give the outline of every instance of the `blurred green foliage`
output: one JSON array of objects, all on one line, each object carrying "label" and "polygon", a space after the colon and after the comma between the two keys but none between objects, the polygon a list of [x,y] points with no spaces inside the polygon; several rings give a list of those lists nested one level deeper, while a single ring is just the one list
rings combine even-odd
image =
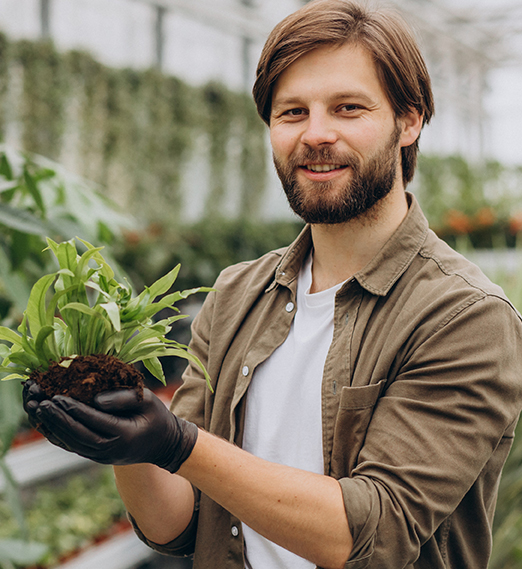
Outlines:
[{"label": "blurred green foliage", "polygon": [[[93,184],[72,175],[55,163],[36,155],[30,155],[0,146],[0,320],[6,325],[16,329],[26,308],[31,288],[42,275],[57,269],[51,254],[42,253],[47,246],[45,236],[51,236],[60,241],[76,236],[102,244],[108,244],[118,237],[124,227],[130,229],[136,226],[131,217],[122,213],[102,195]],[[5,461],[5,457],[25,415],[22,408],[20,382],[0,382],[0,470],[5,481],[5,502],[9,508],[12,522],[18,530],[6,540],[0,539],[0,567],[9,569],[16,565],[35,563],[47,549],[46,545],[35,542],[26,522],[19,489]]]},{"label": "blurred green foliage", "polygon": [[139,289],[145,285],[149,285],[169,268],[181,263],[181,267],[177,282],[181,289],[212,285],[220,271],[229,265],[244,261],[255,259],[271,250],[288,245],[293,241],[303,227],[300,221],[285,221],[259,222],[221,218],[211,218],[202,220],[193,224],[168,228],[154,224],[142,231],[124,232],[125,238],[117,243],[113,249],[115,257]]},{"label": "blurred green foliage", "polygon": [[453,247],[494,248],[514,247],[522,230],[522,166],[505,166],[494,160],[472,163],[459,156],[438,156],[420,155],[416,177],[413,186],[414,191],[433,230]]},{"label": "blurred green foliage", "polygon": [[255,216],[266,186],[267,154],[265,128],[249,95],[235,92],[214,81],[197,88],[155,69],[115,69],[102,65],[89,54],[81,51],[59,52],[50,41],[13,41],[0,33],[0,141],[15,121],[23,149],[57,160],[74,162],[74,171],[107,188],[111,196],[132,213],[151,221],[178,222],[187,196],[181,195],[180,184],[188,162],[193,160],[198,171],[208,171],[208,192],[200,209],[209,214],[226,211],[231,172],[237,186],[239,214],[246,219]]},{"label": "blurred green foliage", "polygon": [[[54,567],[60,559],[92,544],[110,530],[116,522],[126,519],[124,506],[116,489],[111,467],[96,467],[87,472],[70,476],[64,481],[41,485],[28,492],[24,497],[27,529],[32,538],[47,545],[48,551],[40,562],[38,567]],[[11,514],[11,510],[5,499],[0,499],[0,540],[14,539],[19,533],[18,528]]]},{"label": "blurred green foliage", "polygon": [[129,230],[136,227],[136,222],[107,199],[95,185],[69,173],[56,163],[37,155],[30,155],[0,145],[0,320],[16,325],[26,307],[32,285],[45,273],[51,272],[54,262],[51,254],[41,254],[47,246],[46,237],[61,241],[76,237],[102,245],[111,243],[121,236],[123,229]]}]

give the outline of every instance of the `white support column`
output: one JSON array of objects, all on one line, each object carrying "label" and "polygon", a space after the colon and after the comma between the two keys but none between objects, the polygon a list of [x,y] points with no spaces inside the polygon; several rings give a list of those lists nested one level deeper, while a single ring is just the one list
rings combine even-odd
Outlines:
[{"label": "white support column", "polygon": [[40,0],[40,19],[41,37],[45,39],[50,38],[51,34],[51,0]]},{"label": "white support column", "polygon": [[161,70],[163,68],[164,60],[165,36],[165,18],[167,11],[167,7],[158,5],[155,7],[156,15],[154,28],[155,48],[155,64],[157,68]]}]

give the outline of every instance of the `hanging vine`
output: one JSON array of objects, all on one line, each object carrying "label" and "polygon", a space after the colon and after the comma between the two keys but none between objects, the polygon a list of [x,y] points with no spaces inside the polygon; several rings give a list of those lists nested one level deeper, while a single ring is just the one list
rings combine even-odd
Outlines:
[{"label": "hanging vine", "polygon": [[25,150],[41,154],[53,159],[58,159],[64,127],[64,110],[69,85],[64,63],[64,57],[57,52],[50,41],[43,41],[33,42],[24,40],[14,44],[14,57],[23,66],[24,74],[22,111],[23,133],[23,144]]},{"label": "hanging vine", "polygon": [[107,108],[108,86],[108,69],[94,59],[91,55],[84,52],[74,50],[67,53],[66,58],[67,69],[72,81],[75,82],[82,94],[81,109],[79,119],[80,138],[81,142],[78,150],[82,158],[81,163],[81,175],[91,180],[101,184],[106,180],[104,154],[105,134],[108,112]]},{"label": "hanging vine", "polygon": [[207,201],[205,214],[209,216],[213,213],[222,213],[224,199],[226,192],[227,180],[226,175],[228,143],[230,139],[232,123],[235,110],[232,96],[221,84],[211,83],[204,90],[204,99],[207,109],[207,130],[210,145],[211,167],[210,194]]},{"label": "hanging vine", "polygon": [[264,124],[260,121],[255,108],[244,96],[242,102],[243,107],[241,115],[242,121],[241,146],[242,150],[241,159],[242,182],[240,212],[242,218],[251,220],[255,218],[261,207],[264,191],[267,184],[267,156]]},{"label": "hanging vine", "polygon": [[[264,127],[249,96],[232,92],[220,84],[213,82],[201,87],[190,86],[179,79],[153,70],[115,69],[102,65],[89,54],[79,51],[59,53],[50,41],[24,41],[11,42],[0,34],[0,136],[4,139],[9,116],[20,116],[20,138],[24,149],[56,159],[65,153],[74,154],[79,174],[105,186],[110,196],[144,220],[167,223],[178,220],[182,212],[183,192],[190,194],[190,172],[185,171],[196,139],[203,137],[207,140],[208,153],[196,159],[208,161],[210,172],[206,205],[201,209],[206,216],[228,213],[223,210],[230,190],[229,177],[230,171],[238,172],[240,193],[238,213],[252,218],[264,192],[266,160]],[[5,94],[8,90],[9,70],[15,64],[23,69],[23,96],[15,113],[7,109]],[[237,164],[229,169],[231,157],[228,151],[232,142],[241,146]],[[73,131],[74,148],[63,148],[69,139],[63,135]],[[72,115],[75,125],[66,124]]]},{"label": "hanging vine", "polygon": [[0,139],[4,139],[5,135],[7,104],[6,99],[8,87],[8,77],[9,71],[8,66],[8,62],[10,55],[9,53],[10,45],[5,35],[0,33]]}]

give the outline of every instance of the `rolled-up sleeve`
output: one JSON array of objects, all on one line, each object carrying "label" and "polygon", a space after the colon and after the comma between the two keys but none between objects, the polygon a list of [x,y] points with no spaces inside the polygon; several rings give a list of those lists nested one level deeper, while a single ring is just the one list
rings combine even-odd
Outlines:
[{"label": "rolled-up sleeve", "polygon": [[195,539],[197,529],[198,511],[197,506],[193,513],[192,519],[186,529],[180,535],[170,542],[165,544],[158,544],[148,539],[142,532],[133,517],[129,513],[127,516],[138,538],[152,549],[166,555],[178,557],[187,557],[193,554]]}]

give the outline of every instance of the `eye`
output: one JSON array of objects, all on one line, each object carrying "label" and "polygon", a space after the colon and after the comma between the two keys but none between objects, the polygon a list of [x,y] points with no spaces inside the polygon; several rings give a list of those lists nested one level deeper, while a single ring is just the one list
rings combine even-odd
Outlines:
[{"label": "eye", "polygon": [[358,111],[359,111],[363,108],[359,105],[355,104],[345,104],[340,107],[340,111],[352,113]]},{"label": "eye", "polygon": [[304,109],[300,108],[293,108],[288,110],[287,110],[282,113],[285,116],[291,117],[295,117],[297,118],[305,115],[306,114]]}]

